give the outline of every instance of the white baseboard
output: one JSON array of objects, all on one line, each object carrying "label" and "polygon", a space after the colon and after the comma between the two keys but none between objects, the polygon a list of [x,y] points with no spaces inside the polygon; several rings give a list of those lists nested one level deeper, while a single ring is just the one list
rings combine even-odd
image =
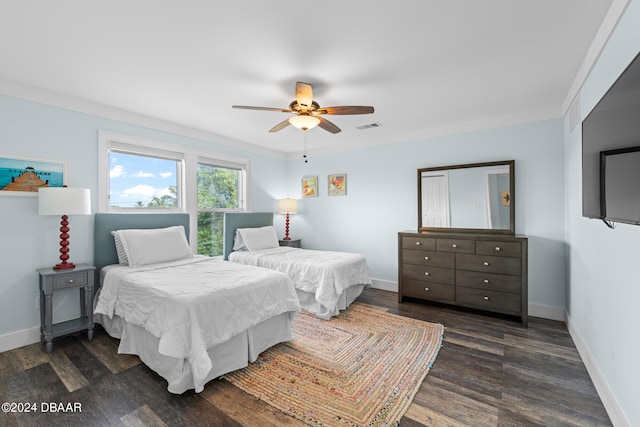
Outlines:
[{"label": "white baseboard", "polygon": [[613,425],[617,427],[630,427],[631,425],[625,416],[622,410],[619,406],[605,378],[599,368],[597,363],[593,357],[579,331],[572,322],[570,316],[566,314],[565,322],[572,338],[600,398],[608,414]]},{"label": "white baseboard", "polygon": [[377,289],[386,290],[384,291],[398,292],[398,284],[397,282],[378,279],[371,279],[372,282],[371,287]]},{"label": "white baseboard", "polygon": [[3,352],[35,343],[40,341],[40,326],[32,328],[17,331],[0,336],[0,352]]},{"label": "white baseboard", "polygon": [[528,304],[528,315],[532,317],[536,317],[564,322],[565,320],[565,310],[562,308],[536,304]]}]

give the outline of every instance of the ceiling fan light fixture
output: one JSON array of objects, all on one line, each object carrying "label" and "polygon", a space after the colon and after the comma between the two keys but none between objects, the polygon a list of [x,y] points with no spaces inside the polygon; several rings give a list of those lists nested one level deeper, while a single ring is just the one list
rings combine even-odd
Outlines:
[{"label": "ceiling fan light fixture", "polygon": [[320,123],[320,119],[311,115],[297,115],[289,118],[289,123],[295,127],[304,131],[312,128],[316,126]]}]

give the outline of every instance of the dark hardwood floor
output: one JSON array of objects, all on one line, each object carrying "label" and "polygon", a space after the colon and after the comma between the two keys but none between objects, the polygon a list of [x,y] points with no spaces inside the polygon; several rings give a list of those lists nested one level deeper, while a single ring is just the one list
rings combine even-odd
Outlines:
[{"label": "dark hardwood floor", "polygon": [[[529,328],[523,328],[517,321],[413,302],[397,303],[397,294],[373,289],[364,292],[359,301],[385,308],[394,313],[423,320],[443,323],[446,328],[443,346],[431,370],[401,422],[402,426],[604,426],[611,424],[577,351],[563,323],[534,318],[529,319]],[[202,393],[187,392],[182,395],[172,395],[166,391],[166,382],[139,362],[138,357],[116,354],[118,341],[98,330],[93,341],[88,342],[84,333],[56,340],[52,354],[47,354],[42,344],[35,344],[0,354],[0,401],[29,406],[35,413],[0,413],[0,426],[252,426],[302,426],[300,422],[248,395],[223,380],[210,381]]]}]

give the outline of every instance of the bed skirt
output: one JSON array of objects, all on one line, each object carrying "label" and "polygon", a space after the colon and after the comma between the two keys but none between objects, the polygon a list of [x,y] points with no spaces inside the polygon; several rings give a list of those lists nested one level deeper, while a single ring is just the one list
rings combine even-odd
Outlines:
[{"label": "bed skirt", "polygon": [[[159,339],[138,326],[126,323],[122,318],[115,316],[111,319],[106,316],[95,314],[94,321],[102,325],[109,335],[120,340],[118,353],[136,355],[151,369],[167,380],[169,392],[179,394],[195,388],[193,378],[191,366],[187,359],[181,359],[163,355],[158,352]],[[291,341],[294,337],[291,325],[292,313],[283,313],[260,323],[225,342],[208,349],[208,353],[213,365],[205,380],[207,382],[224,374],[247,366],[249,362],[254,362],[260,353],[268,348],[281,342]]]}]

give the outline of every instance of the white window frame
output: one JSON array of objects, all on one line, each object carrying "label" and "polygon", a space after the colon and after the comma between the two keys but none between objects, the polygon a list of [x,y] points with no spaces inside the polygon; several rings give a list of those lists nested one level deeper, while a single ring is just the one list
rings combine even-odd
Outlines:
[{"label": "white window frame", "polygon": [[[134,136],[98,130],[98,212],[137,212],[153,213],[186,212],[190,214],[190,243],[192,250],[197,251],[197,167],[199,163],[215,166],[235,168],[242,170],[239,186],[239,207],[228,211],[245,211],[249,209],[249,200],[250,160],[245,158],[230,156],[186,146],[175,145],[160,141],[141,138]],[[158,209],[148,208],[119,208],[111,207],[109,203],[109,154],[112,149],[116,151],[136,155],[180,160],[179,173],[177,179],[178,207]]]}]

